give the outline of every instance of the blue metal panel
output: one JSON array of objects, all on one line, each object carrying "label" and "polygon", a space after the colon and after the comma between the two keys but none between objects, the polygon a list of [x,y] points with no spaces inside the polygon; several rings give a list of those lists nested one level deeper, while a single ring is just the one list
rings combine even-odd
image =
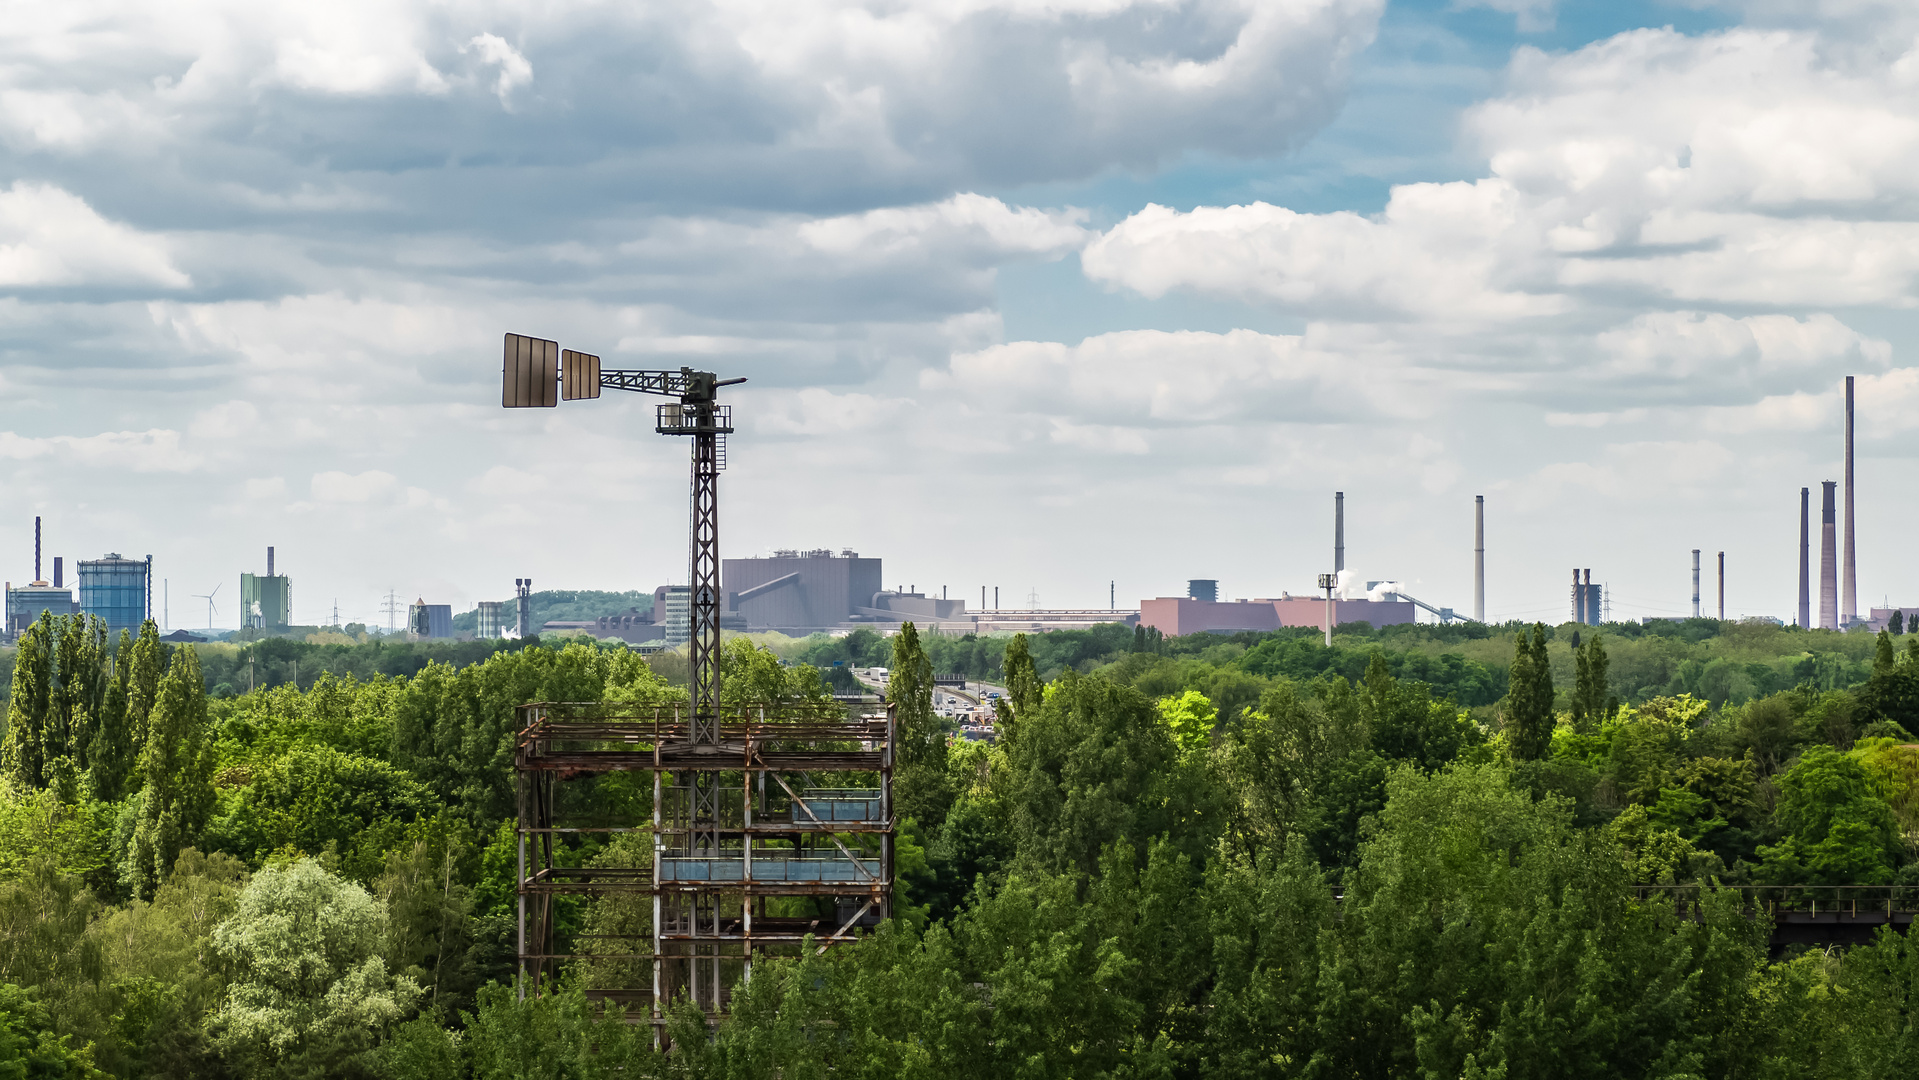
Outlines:
[{"label": "blue metal panel", "polygon": [[[858,866],[848,859],[756,859],[753,863],[753,879],[762,882],[809,882],[866,884],[880,875],[880,862],[876,859],[861,859]],[[744,880],[744,863],[742,859],[662,858],[659,863],[660,879],[667,882],[738,882]]]},{"label": "blue metal panel", "polygon": [[137,632],[147,617],[148,565],[143,561],[123,558],[114,553],[98,560],[84,560],[77,563],[81,612],[104,619],[111,634],[125,628]]},{"label": "blue metal panel", "polygon": [[806,809],[811,809],[811,818],[798,804],[791,808],[791,820],[796,823],[810,823],[815,817],[821,822],[877,822],[881,820],[881,800],[877,797],[869,799],[823,798],[808,797],[803,800]]}]

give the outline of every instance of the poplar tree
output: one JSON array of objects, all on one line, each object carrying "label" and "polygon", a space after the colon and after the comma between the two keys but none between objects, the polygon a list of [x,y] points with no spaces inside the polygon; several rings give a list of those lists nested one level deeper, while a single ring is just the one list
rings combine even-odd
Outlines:
[{"label": "poplar tree", "polygon": [[108,802],[117,801],[127,788],[130,773],[138,762],[140,748],[134,745],[129,715],[129,671],[133,647],[130,631],[122,629],[111,670],[104,679],[106,685],[99,721],[95,726],[88,757],[88,780],[95,799]]},{"label": "poplar tree", "polygon": [[1608,693],[1608,671],[1609,663],[1599,636],[1595,635],[1592,639],[1575,650],[1575,686],[1571,704],[1572,721],[1575,730],[1583,734],[1588,733],[1599,723],[1611,715],[1612,705]]},{"label": "poplar tree", "polygon": [[903,816],[916,817],[922,826],[936,829],[952,799],[946,779],[947,745],[946,734],[933,709],[933,672],[913,622],[904,622],[892,641],[892,663],[888,678],[887,699],[895,707],[899,736],[895,774],[897,798]]},{"label": "poplar tree", "polygon": [[7,712],[7,727],[4,744],[0,749],[0,770],[18,787],[31,790],[45,788],[47,780],[47,722],[51,693],[54,631],[50,614],[43,610],[41,615],[19,638]]},{"label": "poplar tree", "polygon": [[1509,690],[1505,713],[1505,726],[1512,755],[1516,760],[1539,760],[1549,753],[1554,720],[1553,712],[1554,692],[1550,667],[1548,662],[1544,626],[1536,623],[1530,644],[1524,632],[1515,637],[1515,657],[1510,669]]},{"label": "poplar tree", "polygon": [[1032,660],[1027,636],[1023,633],[1014,635],[1005,652],[1002,665],[1013,724],[1004,734],[1010,741],[1018,724],[1035,719],[1043,701],[1043,686]]},{"label": "poplar tree", "polygon": [[144,622],[132,651],[127,682],[128,719],[135,759],[140,756],[148,740],[150,713],[154,706],[161,680],[163,653],[157,626],[151,619]]},{"label": "poplar tree", "polygon": [[57,773],[63,779],[62,788],[68,787],[89,768],[89,758],[98,720],[104,705],[106,679],[105,623],[90,615],[74,615],[59,621],[47,720],[47,749],[50,774]]},{"label": "poplar tree", "polygon": [[190,845],[211,814],[215,797],[211,781],[213,757],[203,680],[196,650],[189,646],[176,649],[166,677],[161,681],[149,720],[149,731],[141,761],[143,788],[139,818],[121,877],[140,899],[150,897],[158,883],[166,879],[181,848]]}]

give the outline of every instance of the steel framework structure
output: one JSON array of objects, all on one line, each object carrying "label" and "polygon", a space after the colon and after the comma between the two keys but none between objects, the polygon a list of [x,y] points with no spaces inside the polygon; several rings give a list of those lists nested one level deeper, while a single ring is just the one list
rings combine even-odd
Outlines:
[{"label": "steel framework structure", "polygon": [[[668,1002],[685,994],[713,1018],[727,1012],[732,984],[750,978],[755,954],[796,952],[810,934],[821,951],[890,916],[894,874],[892,776],[897,730],[892,706],[828,701],[720,709],[711,743],[691,739],[700,723],[690,710],[595,703],[533,703],[522,707],[515,757],[519,844],[518,947],[523,993],[541,993],[567,962],[587,964],[600,978],[644,975],[649,985],[595,985],[588,994],[629,1007],[643,1006],[646,1018],[661,1026]],[[564,895],[649,897],[651,910],[633,909],[625,931],[582,938],[589,942],[651,940],[646,953],[619,946],[561,953],[556,946],[558,899]],[[651,865],[567,866],[555,839],[566,834],[651,832]],[[620,820],[588,797],[567,797],[575,782],[619,772],[650,773],[650,821]],[[814,786],[821,773],[841,778],[835,787]]]},{"label": "steel framework structure", "polygon": [[[731,984],[750,976],[754,954],[793,948],[813,933],[823,949],[890,915],[893,875],[892,775],[895,729],[892,710],[865,708],[852,718],[838,702],[724,708],[721,695],[718,476],[725,466],[725,436],[732,432],[730,407],[717,403],[718,388],[745,382],[699,371],[603,371],[598,356],[560,349],[554,341],[507,334],[503,370],[504,407],[546,407],[613,389],[678,398],[656,407],[656,432],[691,437],[689,706],[667,710],[574,703],[535,703],[523,707],[515,757],[519,839],[518,946],[522,994],[540,992],[562,962],[575,961],[619,972],[640,961],[652,968],[649,987],[597,987],[597,995],[629,1006],[643,1000],[658,1032],[669,1000],[684,993],[713,1017],[725,1012]],[[566,894],[651,896],[647,933],[603,935],[603,940],[651,939],[648,953],[559,953],[555,902]],[[627,771],[651,772],[651,824],[612,820],[607,810],[565,798],[568,781]],[[652,832],[650,866],[569,868],[557,860],[554,837],[570,833]],[[814,772],[851,774],[862,786],[814,787]],[[830,896],[835,914],[823,921],[819,907]]]}]

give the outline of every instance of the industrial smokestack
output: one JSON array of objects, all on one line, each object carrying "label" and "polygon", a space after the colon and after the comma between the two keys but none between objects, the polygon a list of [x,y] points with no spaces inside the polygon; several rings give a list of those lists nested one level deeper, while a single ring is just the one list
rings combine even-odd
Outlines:
[{"label": "industrial smokestack", "polygon": [[1475,500],[1475,573],[1474,598],[1474,617],[1476,622],[1485,623],[1484,530],[1484,495],[1476,495]]},{"label": "industrial smokestack", "polygon": [[1838,629],[1835,505],[1835,482],[1825,480],[1822,484],[1822,544],[1821,551],[1819,628]]},{"label": "industrial smokestack", "polygon": [[1692,549],[1692,618],[1700,618],[1700,549]]},{"label": "industrial smokestack", "polygon": [[34,575],[33,582],[38,585],[43,579],[41,573],[42,566],[41,549],[41,518],[36,515],[35,522],[34,547]]},{"label": "industrial smokestack", "polygon": [[1586,623],[1585,594],[1582,588],[1580,573],[1579,569],[1574,568],[1572,572],[1573,578],[1573,621],[1582,625]]},{"label": "industrial smokestack", "polygon": [[266,550],[266,576],[270,578],[274,576],[274,572],[275,554],[273,546],[268,546]]},{"label": "industrial smokestack", "polygon": [[63,587],[63,557],[56,556],[53,560],[53,576],[52,583],[54,587],[58,588]]},{"label": "industrial smokestack", "polygon": [[1725,616],[1725,553],[1721,550],[1718,554],[1718,593],[1717,597],[1718,619],[1724,622]]},{"label": "industrial smokestack", "polygon": [[1801,518],[1799,564],[1799,587],[1797,617],[1797,625],[1802,628],[1810,628],[1810,559],[1809,536],[1809,488],[1801,487]]},{"label": "industrial smokestack", "polygon": [[1841,628],[1850,627],[1857,613],[1855,564],[1854,467],[1854,376],[1847,376],[1845,382],[1844,460],[1843,470],[1844,490],[1844,537],[1840,623]]},{"label": "industrial smokestack", "polygon": [[1334,571],[1338,573],[1344,571],[1344,532],[1343,509],[1343,492],[1335,492],[1335,538]]}]

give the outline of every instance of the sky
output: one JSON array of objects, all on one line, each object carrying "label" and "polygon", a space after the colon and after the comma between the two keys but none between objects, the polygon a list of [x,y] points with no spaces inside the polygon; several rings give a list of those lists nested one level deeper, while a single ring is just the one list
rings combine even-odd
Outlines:
[{"label": "sky", "polygon": [[725,557],[825,546],[884,558],[886,583],[1012,606],[1122,607],[1214,577],[1226,598],[1306,593],[1332,560],[1332,492],[1346,492],[1347,566],[1436,605],[1471,609],[1473,496],[1486,498],[1488,616],[1565,619],[1573,566],[1609,585],[1613,619],[1689,612],[1692,550],[1727,556],[1726,614],[1791,617],[1797,590],[1798,489],[1840,478],[1843,378],[1856,375],[1859,604],[1919,603],[1919,506],[1911,497],[1919,426],[1919,7],[1871,0],[1557,3],[1552,0],[624,0],[618,3],[21,0],[0,31],[0,577],[30,578],[33,515],[45,517],[46,557],[153,556],[171,627],[215,625],[234,626],[239,572],[263,572],[267,544],[292,579],[296,622],[384,621],[382,596],[468,607],[530,577],[538,588],[645,589],[686,580],[686,444],[651,432],[653,399],[631,394],[534,411],[499,408],[502,334],[546,336],[619,368],[699,368],[741,378],[720,501]]}]

